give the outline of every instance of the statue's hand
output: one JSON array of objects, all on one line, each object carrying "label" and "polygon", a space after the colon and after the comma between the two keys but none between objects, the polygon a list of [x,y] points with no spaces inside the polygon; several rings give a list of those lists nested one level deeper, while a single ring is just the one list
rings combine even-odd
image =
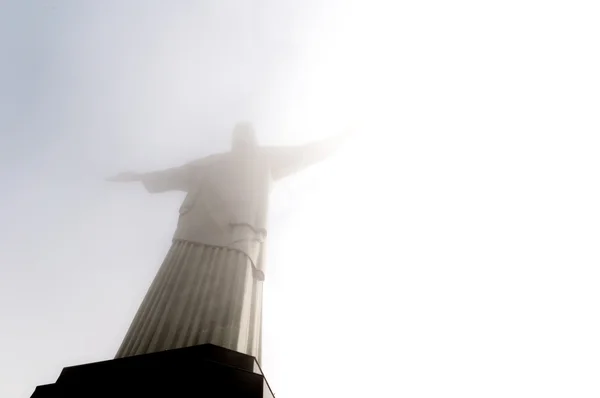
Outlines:
[{"label": "statue's hand", "polygon": [[107,181],[116,182],[129,182],[140,181],[141,179],[141,174],[133,172],[123,172],[108,178],[107,177]]}]

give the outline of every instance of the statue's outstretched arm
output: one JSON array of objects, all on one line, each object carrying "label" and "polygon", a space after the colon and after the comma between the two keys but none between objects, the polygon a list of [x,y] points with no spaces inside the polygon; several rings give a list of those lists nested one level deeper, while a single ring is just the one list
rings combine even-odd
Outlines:
[{"label": "statue's outstretched arm", "polygon": [[170,168],[165,170],[146,173],[125,172],[116,175],[107,179],[108,181],[119,182],[142,182],[146,189],[152,193],[156,193],[170,191],[188,191],[190,185],[191,175],[191,167],[186,165],[186,166]]},{"label": "statue's outstretched arm", "polygon": [[272,178],[276,180],[289,176],[325,159],[331,155],[345,143],[350,136],[350,132],[341,135],[315,142],[299,146],[281,147],[266,147],[265,149],[270,159]]}]

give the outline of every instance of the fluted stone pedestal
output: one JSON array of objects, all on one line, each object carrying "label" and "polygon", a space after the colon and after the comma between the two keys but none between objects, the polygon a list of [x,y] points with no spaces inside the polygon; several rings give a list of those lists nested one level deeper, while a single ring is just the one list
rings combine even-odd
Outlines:
[{"label": "fluted stone pedestal", "polygon": [[185,397],[228,398],[274,398],[260,367],[254,357],[210,344],[196,346],[64,368],[55,384],[37,386],[32,398],[111,397],[158,397],[181,398]]}]

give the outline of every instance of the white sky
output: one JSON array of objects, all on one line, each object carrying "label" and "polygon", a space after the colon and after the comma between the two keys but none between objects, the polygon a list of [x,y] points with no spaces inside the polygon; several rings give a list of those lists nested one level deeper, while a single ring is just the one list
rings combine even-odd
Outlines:
[{"label": "white sky", "polygon": [[273,194],[264,315],[264,371],[278,397],[597,397],[600,393],[599,204],[600,9],[595,1],[294,1],[106,1],[101,2],[13,0],[0,3],[0,311],[0,397],[29,397],[36,385],[54,382],[63,367],[112,358],[171,241],[180,194],[149,195],[139,186],[106,185],[102,178],[122,170],[154,170],[228,148],[230,129],[238,119],[254,120],[263,143],[296,144],[335,134],[350,125],[358,128],[355,141],[332,159],[280,184]]}]

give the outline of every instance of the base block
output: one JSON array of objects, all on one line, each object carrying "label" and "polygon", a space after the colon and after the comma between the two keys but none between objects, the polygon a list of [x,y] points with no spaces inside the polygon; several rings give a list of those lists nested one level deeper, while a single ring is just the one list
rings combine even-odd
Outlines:
[{"label": "base block", "polygon": [[254,357],[210,344],[178,349],[64,368],[55,384],[38,386],[31,397],[36,398],[107,397],[178,397],[234,398],[274,398],[260,367]]}]

